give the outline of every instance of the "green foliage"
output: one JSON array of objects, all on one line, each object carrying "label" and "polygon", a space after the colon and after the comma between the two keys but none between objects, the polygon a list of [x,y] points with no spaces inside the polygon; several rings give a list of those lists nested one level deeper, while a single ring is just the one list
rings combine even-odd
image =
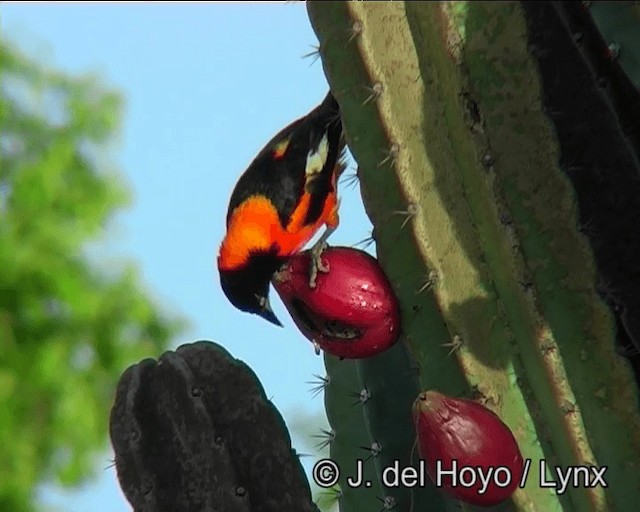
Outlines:
[{"label": "green foliage", "polygon": [[0,138],[2,157],[0,165],[0,440],[0,509],[15,512],[35,510],[33,490],[38,483],[51,478],[65,485],[77,484],[90,474],[93,454],[105,446],[108,412],[118,376],[131,361],[159,353],[184,326],[184,321],[164,315],[146,294],[133,267],[110,270],[107,275],[87,254],[88,244],[103,235],[111,216],[128,202],[127,192],[105,163],[108,149],[119,126],[122,101],[117,93],[103,89],[94,77],[76,78],[46,69],[3,41],[0,46]]}]

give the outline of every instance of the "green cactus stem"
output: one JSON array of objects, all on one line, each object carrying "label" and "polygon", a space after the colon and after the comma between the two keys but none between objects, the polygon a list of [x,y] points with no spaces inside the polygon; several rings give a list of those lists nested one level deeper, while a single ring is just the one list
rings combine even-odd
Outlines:
[{"label": "green cactus stem", "polygon": [[[384,499],[385,492],[380,483],[373,460],[372,439],[368,432],[363,413],[362,405],[369,399],[367,392],[363,387],[356,368],[356,361],[351,359],[340,360],[336,357],[325,353],[324,358],[327,375],[324,389],[327,418],[332,428],[325,438],[329,444],[330,456],[340,469],[340,476],[337,497],[340,510],[377,510],[382,507],[379,499]],[[346,478],[358,476],[358,460],[362,461],[363,478],[371,484],[368,486],[349,486]]]},{"label": "green cactus stem", "polygon": [[[439,492],[429,480],[428,475],[419,473],[418,456],[414,445],[416,437],[411,415],[411,406],[419,389],[416,374],[406,349],[402,344],[397,344],[381,354],[364,360],[339,360],[331,355],[325,354],[328,383],[325,389],[325,401],[328,419],[334,434],[330,446],[331,457],[338,463],[344,477],[355,475],[358,460],[362,461],[365,484],[355,487],[351,486],[343,479],[340,486],[342,493],[339,503],[341,512],[360,510],[423,510],[458,511],[457,503]],[[395,484],[395,478],[406,478],[399,472],[410,466],[416,469],[409,486]],[[384,480],[382,472],[386,468],[394,468],[387,471]],[[417,479],[424,476],[423,482]]]},{"label": "green cactus stem", "polygon": [[[520,511],[633,511],[637,505],[631,498],[640,494],[640,422],[637,389],[629,363],[616,352],[616,333],[613,311],[601,300],[595,285],[600,274],[593,248],[580,230],[581,191],[562,166],[573,150],[555,123],[566,111],[547,101],[554,87],[574,96],[583,112],[601,104],[603,96],[576,93],[599,90],[598,77],[586,72],[590,62],[577,46],[561,8],[552,3],[481,2],[307,2],[310,18],[320,42],[320,55],[333,93],[340,104],[348,143],[357,162],[363,201],[374,227],[378,257],[401,303],[403,339],[417,368],[420,389],[436,389],[454,396],[473,391],[478,399],[497,413],[515,434],[524,457],[533,461],[526,487],[515,492],[510,505]],[[557,467],[605,465],[608,487],[573,486],[561,495],[540,486],[541,479],[551,480]],[[622,148],[616,141],[616,109],[607,108],[591,122],[585,115],[577,129],[586,143],[622,156]],[[555,82],[542,57],[556,51],[574,58],[572,73],[582,81],[562,75]],[[599,127],[613,135],[611,140],[594,139]],[[380,415],[370,415],[369,431],[376,431]],[[540,460],[547,461],[546,474],[538,474]],[[636,212],[621,215],[627,223]],[[408,392],[399,390],[398,401]]]}]

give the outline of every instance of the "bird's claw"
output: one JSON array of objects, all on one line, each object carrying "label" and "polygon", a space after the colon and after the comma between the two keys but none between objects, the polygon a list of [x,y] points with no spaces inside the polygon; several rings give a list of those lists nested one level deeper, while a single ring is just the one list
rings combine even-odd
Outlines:
[{"label": "bird's claw", "polygon": [[322,252],[326,249],[327,245],[325,242],[315,247],[311,251],[311,256],[312,260],[311,264],[309,285],[312,289],[316,287],[316,281],[318,272],[327,273],[329,272],[329,264],[324,262],[321,257]]}]

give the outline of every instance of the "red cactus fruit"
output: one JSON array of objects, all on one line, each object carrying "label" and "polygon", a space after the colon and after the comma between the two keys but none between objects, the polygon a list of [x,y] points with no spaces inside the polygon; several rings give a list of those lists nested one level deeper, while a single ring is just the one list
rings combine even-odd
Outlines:
[{"label": "red cactus fruit", "polygon": [[300,331],[311,341],[330,354],[343,358],[367,358],[386,350],[397,341],[400,329],[400,319],[398,301],[386,276],[375,258],[363,251],[346,247],[329,247],[322,252],[322,262],[329,265],[329,272],[318,272],[315,288],[309,287],[309,274],[311,259],[309,251],[294,255],[274,277],[273,284]]},{"label": "red cactus fruit", "polygon": [[486,506],[495,505],[510,497],[519,485],[523,472],[523,458],[513,434],[497,415],[485,407],[471,400],[452,398],[435,391],[421,392],[413,405],[413,418],[418,438],[418,449],[426,466],[426,470],[434,484],[459,500],[475,505]]}]

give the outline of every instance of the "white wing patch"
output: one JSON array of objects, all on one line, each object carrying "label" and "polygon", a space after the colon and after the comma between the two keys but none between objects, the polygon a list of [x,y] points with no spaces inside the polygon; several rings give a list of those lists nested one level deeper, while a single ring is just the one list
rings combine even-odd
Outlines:
[{"label": "white wing patch", "polygon": [[326,132],[316,148],[309,151],[306,162],[305,173],[307,182],[312,179],[321,172],[327,160],[329,147],[328,136]]}]

